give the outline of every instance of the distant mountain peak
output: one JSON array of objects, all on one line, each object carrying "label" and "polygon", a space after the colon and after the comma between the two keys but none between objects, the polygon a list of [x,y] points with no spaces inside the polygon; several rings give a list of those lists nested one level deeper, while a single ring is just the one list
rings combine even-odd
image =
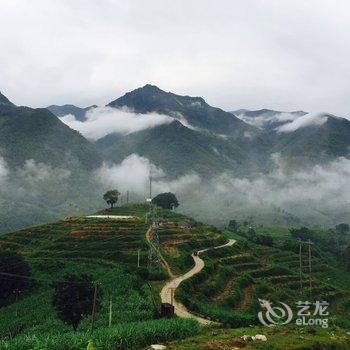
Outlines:
[{"label": "distant mountain peak", "polygon": [[127,107],[136,113],[143,114],[154,112],[167,115],[176,119],[184,119],[195,128],[209,131],[218,134],[228,134],[232,136],[242,135],[247,130],[252,130],[251,126],[246,124],[238,118],[237,118],[230,113],[208,105],[202,97],[195,97],[184,95],[180,95],[170,92],[166,92],[154,85],[148,84],[147,85],[129,92],[108,104],[109,107],[118,108]]},{"label": "distant mountain peak", "polygon": [[4,105],[13,106],[15,105],[13,103],[9,101],[9,99],[0,92],[0,105]]},{"label": "distant mountain peak", "polygon": [[149,84],[147,84],[142,87],[138,89],[135,90],[141,90],[151,92],[161,92],[165,93],[166,92],[160,89],[160,88],[155,85]]},{"label": "distant mountain peak", "polygon": [[86,114],[89,110],[97,107],[97,105],[93,105],[86,107],[81,108],[71,104],[66,104],[64,105],[52,105],[45,108],[48,109],[48,110],[58,117],[62,117],[68,114],[74,115],[73,116],[77,119],[75,120],[84,121],[86,120]]}]

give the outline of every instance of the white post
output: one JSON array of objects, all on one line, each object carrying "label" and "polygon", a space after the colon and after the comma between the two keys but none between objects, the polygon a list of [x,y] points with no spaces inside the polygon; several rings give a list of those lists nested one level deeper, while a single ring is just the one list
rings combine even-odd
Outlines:
[{"label": "white post", "polygon": [[111,327],[112,323],[112,297],[110,297],[109,310],[109,327]]}]

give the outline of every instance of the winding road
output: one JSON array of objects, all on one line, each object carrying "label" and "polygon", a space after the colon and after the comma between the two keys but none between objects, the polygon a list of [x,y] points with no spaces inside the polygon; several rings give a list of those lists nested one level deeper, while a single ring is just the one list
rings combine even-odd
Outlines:
[{"label": "winding road", "polygon": [[[174,278],[167,282],[162,289],[160,293],[162,303],[171,303],[172,299],[172,291],[175,296],[175,291],[182,282],[190,278],[201,271],[204,267],[205,263],[199,256],[199,254],[209,250],[215,249],[219,249],[224,247],[231,246],[237,241],[233,239],[229,239],[228,243],[219,246],[208,248],[198,251],[197,255],[191,254],[195,264],[193,268],[183,275]],[[209,320],[192,314],[188,311],[184,305],[174,299],[173,304],[175,308],[175,314],[180,317],[185,318],[192,318],[197,320],[200,324],[205,325],[216,323]],[[164,260],[164,258],[161,259]]]}]

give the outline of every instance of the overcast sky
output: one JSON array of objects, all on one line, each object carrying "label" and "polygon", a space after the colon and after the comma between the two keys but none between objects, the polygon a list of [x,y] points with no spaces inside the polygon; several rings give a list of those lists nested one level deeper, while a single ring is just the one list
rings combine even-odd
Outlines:
[{"label": "overcast sky", "polygon": [[82,106],[94,104],[102,105],[137,87],[152,83],[167,91],[203,97],[211,104],[229,110],[244,108],[252,109],[265,108],[284,110],[328,111],[344,116],[350,116],[350,2],[346,0],[270,0],[264,1],[250,0],[80,0],[0,0],[0,91],[17,104],[37,107],[52,104],[71,103]]}]

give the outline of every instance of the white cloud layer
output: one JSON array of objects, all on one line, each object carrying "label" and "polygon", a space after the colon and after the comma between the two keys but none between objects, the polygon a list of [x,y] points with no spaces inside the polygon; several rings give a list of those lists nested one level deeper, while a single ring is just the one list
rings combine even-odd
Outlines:
[{"label": "white cloud layer", "polygon": [[111,133],[118,133],[125,135],[135,132],[150,128],[173,121],[173,118],[168,116],[155,113],[141,114],[137,114],[125,108],[119,109],[108,107],[97,107],[89,110],[86,114],[86,121],[81,122],[81,121],[75,119],[74,115],[67,115],[61,118],[60,119],[71,128],[78,131],[88,138],[94,140],[99,139]]},{"label": "white cloud layer", "polygon": [[164,172],[152,164],[148,159],[132,153],[119,164],[110,164],[104,163],[99,169],[95,171],[95,176],[98,182],[108,187],[109,186],[116,187],[120,190],[124,191],[131,191],[140,195],[146,195],[149,184],[149,177],[151,172],[154,179],[164,176]]},{"label": "white cloud layer", "polygon": [[249,124],[262,129],[266,127],[268,124],[273,123],[284,123],[293,121],[299,117],[301,115],[296,112],[283,112],[271,111],[267,111],[258,116],[249,116],[244,113],[245,112],[235,114],[237,117]]},{"label": "white cloud layer", "polygon": [[[350,204],[350,159],[340,158],[324,166],[316,166],[300,171],[292,171],[284,166],[277,153],[273,158],[276,164],[276,169],[268,174],[262,174],[253,178],[238,178],[226,173],[207,181],[194,174],[185,175],[173,180],[166,180],[161,169],[157,170],[159,176],[155,176],[153,183],[153,194],[170,191],[175,193],[180,201],[182,211],[208,222],[226,224],[231,217],[241,219],[250,215],[258,222],[276,224],[276,217],[291,215],[301,218],[301,222],[330,225],[350,217],[348,208]],[[98,182],[106,187],[115,187],[124,192],[128,190],[142,200],[148,196],[149,172],[152,165],[146,158],[133,154],[117,165],[105,164],[95,174]],[[282,224],[287,224],[282,219]]]},{"label": "white cloud layer", "polygon": [[5,160],[1,155],[0,158],[0,184],[2,184],[6,180],[9,173],[9,172],[6,161]]},{"label": "white cloud layer", "polygon": [[314,125],[314,126],[318,126],[322,125],[327,122],[328,118],[328,116],[327,115],[323,113],[319,113],[313,114],[308,113],[308,114],[299,117],[276,128],[276,131],[285,133],[292,132],[293,132],[301,128]]}]

